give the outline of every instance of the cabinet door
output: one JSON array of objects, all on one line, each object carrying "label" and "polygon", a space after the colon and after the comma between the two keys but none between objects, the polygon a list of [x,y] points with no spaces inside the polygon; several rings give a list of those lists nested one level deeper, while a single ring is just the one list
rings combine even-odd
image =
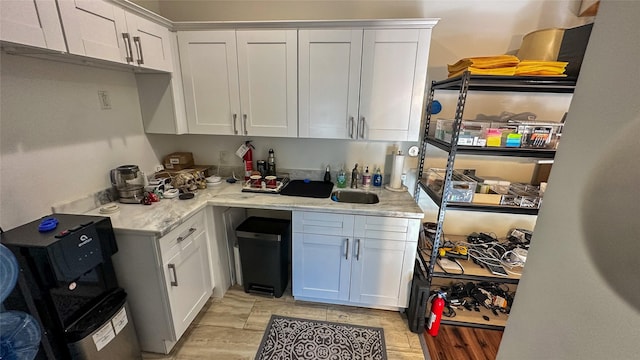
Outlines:
[{"label": "cabinet door", "polygon": [[294,296],[333,300],[348,301],[351,266],[351,260],[353,256],[353,236],[354,216],[341,214],[294,211],[292,215],[293,246],[292,255],[292,288]]},{"label": "cabinet door", "polygon": [[133,49],[134,59],[133,64],[141,67],[169,72],[173,70],[172,60],[170,32],[167,28],[134,14],[126,12],[125,16],[127,27],[127,31],[130,35]]},{"label": "cabinet door", "polygon": [[352,237],[320,235],[315,234],[293,233],[293,272],[292,287],[294,296],[333,300],[349,300],[349,287],[351,267],[353,242]]},{"label": "cabinet door", "polygon": [[[403,218],[366,216],[356,216],[354,227],[354,257],[352,265],[350,300],[354,302],[367,304],[406,307],[405,295],[407,283],[411,281],[416,244],[415,240],[407,241],[409,236],[413,236],[415,220]],[[411,265],[411,270],[407,269],[408,261]]]},{"label": "cabinet door", "polygon": [[242,112],[241,116],[243,127],[244,135],[261,136],[297,137],[297,37],[296,30],[236,30],[238,65],[238,71]]},{"label": "cabinet door", "polygon": [[2,0],[0,3],[0,40],[59,51],[66,51],[62,30],[56,6],[55,0]]},{"label": "cabinet door", "polygon": [[355,237],[351,273],[350,301],[359,303],[377,305],[398,306],[398,301],[404,261],[405,242]]},{"label": "cabinet door", "polygon": [[220,31],[196,31],[178,32],[178,43],[181,61],[187,121],[189,133],[198,134],[209,134],[228,135],[241,134],[240,104],[235,30],[222,30]]},{"label": "cabinet door", "polygon": [[418,141],[419,131],[425,87],[428,55],[430,40],[430,29],[386,29],[382,30],[364,30],[360,101],[359,138],[370,140],[409,141]]},{"label": "cabinet door", "polygon": [[211,295],[212,291],[211,282],[211,276],[208,257],[209,251],[206,232],[202,231],[190,241],[186,240],[178,245],[182,249],[164,263],[164,269],[172,319],[176,336],[175,340],[179,339]]},{"label": "cabinet door", "polygon": [[74,54],[127,64],[126,58],[130,55],[123,35],[126,31],[124,10],[106,1],[86,0],[62,0],[58,2],[69,52]]},{"label": "cabinet door", "polygon": [[363,31],[359,29],[355,30],[342,30],[313,29],[298,31],[299,52],[299,137],[346,139],[353,139],[357,138],[356,127],[356,122],[358,118],[358,106],[360,86],[360,73]]}]

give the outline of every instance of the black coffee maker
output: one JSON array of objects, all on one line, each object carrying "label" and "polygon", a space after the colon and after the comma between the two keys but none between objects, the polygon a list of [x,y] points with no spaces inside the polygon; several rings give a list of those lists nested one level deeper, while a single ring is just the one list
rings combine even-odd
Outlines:
[{"label": "black coffee maker", "polygon": [[131,315],[126,300],[126,293],[118,284],[111,258],[118,250],[110,218],[106,217],[65,214],[54,214],[2,233],[0,242],[10,249],[18,261],[20,272],[17,285],[2,305],[8,310],[19,310],[30,314],[37,319],[43,329],[38,359],[142,359]]}]

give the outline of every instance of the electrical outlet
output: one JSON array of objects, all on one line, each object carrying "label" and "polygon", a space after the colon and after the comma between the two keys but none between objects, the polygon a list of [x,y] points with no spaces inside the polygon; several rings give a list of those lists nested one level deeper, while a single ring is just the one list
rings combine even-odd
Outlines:
[{"label": "electrical outlet", "polygon": [[98,95],[100,103],[101,109],[103,110],[107,110],[112,108],[111,106],[111,102],[108,91],[104,90],[100,90],[102,91],[98,91]]}]

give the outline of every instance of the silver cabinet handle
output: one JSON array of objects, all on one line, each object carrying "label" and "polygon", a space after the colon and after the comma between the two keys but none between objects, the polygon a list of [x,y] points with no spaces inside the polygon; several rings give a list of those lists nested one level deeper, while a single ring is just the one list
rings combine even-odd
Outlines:
[{"label": "silver cabinet handle", "polygon": [[365,131],[364,130],[366,122],[364,115],[360,120],[359,131],[359,135],[361,139],[364,139],[365,135]]},{"label": "silver cabinet handle", "polygon": [[179,243],[183,241],[194,233],[197,229],[195,228],[190,228],[187,235],[178,237],[177,240],[178,244]]},{"label": "silver cabinet handle", "polygon": [[345,259],[348,260],[349,253],[349,249],[350,239],[348,238],[346,238],[345,256]]},{"label": "silver cabinet handle", "polygon": [[244,135],[248,135],[247,126],[247,115],[245,114],[243,114],[243,121],[244,131]]},{"label": "silver cabinet handle", "polygon": [[122,34],[125,44],[126,59],[127,63],[133,62],[134,61],[133,57],[133,53],[132,51],[130,35],[127,33],[122,33]]},{"label": "silver cabinet handle", "polygon": [[234,134],[238,134],[236,123],[237,118],[237,114],[234,113],[232,116],[233,120],[233,124]]},{"label": "silver cabinet handle", "polygon": [[170,282],[171,286],[178,286],[178,282],[176,270],[175,266],[176,265],[171,263],[167,265],[170,270],[172,270],[174,277],[175,281],[172,281]]},{"label": "silver cabinet handle", "polygon": [[353,116],[350,116],[349,119],[349,136],[352,140],[353,139],[354,129],[355,121]]},{"label": "silver cabinet handle", "polygon": [[134,36],[133,39],[137,49],[139,58],[137,61],[137,62],[139,65],[144,64],[143,53],[140,37],[136,36]]},{"label": "silver cabinet handle", "polygon": [[359,261],[360,249],[360,243],[361,243],[360,239],[356,239],[356,245],[357,243],[356,250],[356,260]]}]

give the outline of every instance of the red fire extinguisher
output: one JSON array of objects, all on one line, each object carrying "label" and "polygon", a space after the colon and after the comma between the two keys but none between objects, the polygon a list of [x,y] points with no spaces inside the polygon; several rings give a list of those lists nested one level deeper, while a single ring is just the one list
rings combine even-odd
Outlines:
[{"label": "red fire extinguisher", "polygon": [[435,337],[438,333],[439,328],[445,304],[444,293],[438,292],[432,301],[430,314],[427,325],[427,331],[430,335]]},{"label": "red fire extinguisher", "polygon": [[244,165],[245,169],[245,175],[244,177],[245,181],[249,179],[253,170],[252,152],[253,146],[252,144],[251,146],[251,140],[245,142],[245,145],[248,149],[244,155],[243,156]]}]

